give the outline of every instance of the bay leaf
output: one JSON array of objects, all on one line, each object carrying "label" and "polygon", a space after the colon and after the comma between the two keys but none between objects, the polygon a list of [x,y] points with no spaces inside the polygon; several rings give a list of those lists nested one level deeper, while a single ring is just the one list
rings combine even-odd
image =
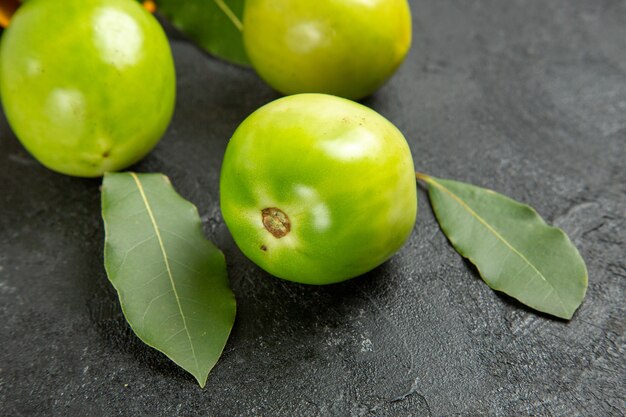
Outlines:
[{"label": "bay leaf", "polygon": [[156,0],[157,12],[168,20],[177,28],[209,53],[227,61],[246,66],[250,66],[244,46],[242,35],[243,26],[242,21],[244,0]]},{"label": "bay leaf", "polygon": [[441,179],[418,173],[417,178],[428,184],[429,195],[434,212],[443,231],[456,250],[476,266],[483,280],[494,290],[501,291],[535,309],[565,319],[570,319],[583,300],[587,286],[587,271],[584,261],[575,247],[561,229],[547,225],[534,209],[493,191],[457,181]]},{"label": "bay leaf", "polygon": [[118,293],[123,313],[134,332],[146,344],[162,352],[196,378],[201,387],[205,385],[208,374],[220,357],[234,322],[236,306],[235,298],[229,287],[224,256],[204,235],[196,207],[176,193],[166,176],[159,174],[107,173],[104,177],[102,189],[102,212],[106,233],[104,255],[108,278]]}]

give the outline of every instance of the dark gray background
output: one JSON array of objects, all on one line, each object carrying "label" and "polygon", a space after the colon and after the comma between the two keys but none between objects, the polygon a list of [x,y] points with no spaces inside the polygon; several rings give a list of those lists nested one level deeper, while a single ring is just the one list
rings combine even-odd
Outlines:
[{"label": "dark gray background", "polygon": [[407,135],[418,171],[487,186],[535,207],[546,220],[565,229],[588,264],[590,285],[585,301],[570,323],[538,314],[487,288],[473,267],[456,254],[438,228],[424,191],[420,188],[420,215],[409,242],[393,259],[369,274],[342,284],[318,288],[274,280],[242,256],[223,224],[218,205],[219,166],[230,134],[249,113],[278,96],[250,71],[212,59],[176,34],[171,39],[178,72],[178,103],[173,121],[161,144],[134,170],[167,174],[179,192],[198,206],[208,236],[224,250],[238,306],[238,318],[224,353],[204,389],[162,355],[143,345],[127,327],[102,265],[103,227],[99,210],[99,181],[60,176],[41,167],[21,147],[3,118],[0,127],[0,414],[8,416],[32,415],[315,416],[501,415],[616,416],[626,413],[625,363],[626,119],[626,2],[621,0],[555,1],[488,0],[476,1],[433,0],[413,2],[414,42],[410,55],[393,79],[365,103],[389,118]]}]

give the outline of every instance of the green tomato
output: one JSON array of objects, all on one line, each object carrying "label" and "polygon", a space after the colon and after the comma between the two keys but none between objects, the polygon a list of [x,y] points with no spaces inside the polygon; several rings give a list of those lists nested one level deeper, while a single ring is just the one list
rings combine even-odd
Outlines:
[{"label": "green tomato", "polygon": [[246,0],[244,10],[244,43],[251,63],[260,76],[273,88],[285,94],[303,93],[307,92],[332,94],[352,99],[358,99],[370,95],[390,77],[405,58],[411,43],[411,17],[408,0],[274,0]]},{"label": "green tomato", "polygon": [[220,184],[221,206],[224,220],[238,246],[247,257],[272,275],[288,280],[310,284],[326,284],[338,282],[360,275],[378,266],[394,254],[408,238],[415,223],[417,204],[415,172],[409,147],[402,134],[389,121],[369,108],[348,100],[323,94],[300,94],[279,99],[257,110],[239,126],[228,145],[222,167]]},{"label": "green tomato", "polygon": [[159,23],[138,3],[126,0],[31,0],[20,7],[3,36],[0,52],[0,95],[7,118],[16,135],[28,151],[46,167],[65,174],[88,177],[101,176],[104,172],[123,169],[139,160],[153,148],[162,136],[172,116],[175,99],[175,71],[168,41]]}]

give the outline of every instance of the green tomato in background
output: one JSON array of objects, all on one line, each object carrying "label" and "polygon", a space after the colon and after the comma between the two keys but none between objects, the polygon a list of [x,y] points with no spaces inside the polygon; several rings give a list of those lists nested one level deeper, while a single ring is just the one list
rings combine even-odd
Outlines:
[{"label": "green tomato in background", "polygon": [[69,175],[93,177],[125,168],[141,159],[155,146],[165,131],[173,113],[175,98],[175,70],[168,41],[158,21],[136,2],[127,0],[30,0],[18,9],[3,37],[0,52],[0,95],[7,118],[16,135],[31,154],[48,168]]},{"label": "green tomato in background", "polygon": [[281,93],[290,94],[311,92],[332,94],[352,99],[358,99],[370,95],[392,75],[404,59],[411,45],[411,19],[409,6],[406,0],[246,0],[244,11],[244,44],[253,67],[268,84]]},{"label": "green tomato in background", "polygon": [[408,238],[415,223],[417,208],[415,171],[409,147],[400,131],[383,117],[369,108],[348,100],[323,94],[300,94],[279,99],[257,110],[238,127],[227,147],[221,173],[220,188],[223,217],[237,245],[247,257],[271,274],[284,279],[309,284],[328,284],[342,281],[362,274],[378,266],[394,254]]}]

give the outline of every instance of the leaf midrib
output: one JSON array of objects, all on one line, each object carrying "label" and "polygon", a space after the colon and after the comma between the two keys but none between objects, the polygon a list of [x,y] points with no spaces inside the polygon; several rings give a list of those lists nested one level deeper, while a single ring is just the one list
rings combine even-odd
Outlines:
[{"label": "leaf midrib", "polygon": [[200,374],[200,371],[198,362],[194,347],[182,308],[170,266],[168,258],[160,232],[154,215],[142,185],[139,179],[135,173],[130,173],[134,180],[140,193],[150,219],[158,241],[172,288],[183,323],[183,326],[188,339],[192,354],[195,364],[197,373]]},{"label": "leaf midrib", "polygon": [[222,0],[213,0],[217,6],[228,18],[232,23],[240,32],[243,31],[243,24],[229,6]]},{"label": "leaf midrib", "polygon": [[426,181],[434,185],[446,193],[464,208],[469,214],[477,219],[481,224],[514,253],[518,256],[535,271],[540,278],[545,281],[555,294],[565,313],[569,313],[559,294],[553,284],[545,278],[545,276],[519,251],[513,246],[476,212],[459,197],[432,177],[427,177]]}]

